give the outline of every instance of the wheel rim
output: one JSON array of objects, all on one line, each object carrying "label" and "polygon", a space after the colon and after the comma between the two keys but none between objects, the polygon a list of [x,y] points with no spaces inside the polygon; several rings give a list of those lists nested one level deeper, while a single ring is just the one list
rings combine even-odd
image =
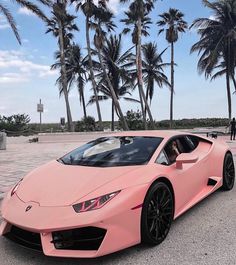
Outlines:
[{"label": "wheel rim", "polygon": [[153,239],[157,241],[162,240],[165,238],[168,233],[173,217],[173,200],[172,195],[169,190],[165,187],[164,186],[162,187],[158,187],[153,193],[148,205],[147,218],[148,232],[149,230],[150,235]]},{"label": "wheel rim", "polygon": [[232,157],[228,157],[227,161],[226,159],[225,170],[225,179],[227,183],[227,184],[230,188],[234,183],[235,173],[234,165],[234,162]]}]

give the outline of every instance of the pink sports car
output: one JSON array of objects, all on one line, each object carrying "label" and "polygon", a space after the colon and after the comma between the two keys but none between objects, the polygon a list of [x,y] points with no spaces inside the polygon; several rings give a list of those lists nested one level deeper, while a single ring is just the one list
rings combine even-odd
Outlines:
[{"label": "pink sports car", "polygon": [[124,132],[97,139],[82,146],[59,159],[51,162],[33,171],[17,184],[7,195],[2,204],[2,212],[3,220],[0,230],[0,234],[24,246],[43,251],[45,255],[65,257],[96,257],[104,255],[132,246],[141,242],[150,245],[158,245],[165,239],[169,231],[172,221],[200,201],[218,189],[230,190],[234,187],[235,174],[233,157],[228,147],[223,141],[211,139],[188,133],[169,131],[147,131],[143,132]]}]

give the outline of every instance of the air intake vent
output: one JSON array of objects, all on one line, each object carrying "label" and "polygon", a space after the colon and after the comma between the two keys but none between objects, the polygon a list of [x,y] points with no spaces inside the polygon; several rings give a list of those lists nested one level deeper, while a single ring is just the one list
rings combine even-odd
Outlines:
[{"label": "air intake vent", "polygon": [[95,227],[83,227],[85,228],[81,228],[69,230],[53,232],[52,235],[53,239],[51,243],[53,243],[56,249],[71,250],[98,250],[105,236],[107,230]]},{"label": "air intake vent", "polygon": [[42,251],[42,248],[40,234],[24,230],[13,225],[9,233],[6,234],[5,237],[18,244],[28,248],[40,251]]}]

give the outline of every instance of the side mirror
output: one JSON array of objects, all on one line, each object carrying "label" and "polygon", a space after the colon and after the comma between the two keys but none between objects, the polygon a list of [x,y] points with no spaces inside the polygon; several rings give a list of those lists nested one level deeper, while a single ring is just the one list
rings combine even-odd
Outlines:
[{"label": "side mirror", "polygon": [[181,169],[183,168],[183,164],[188,163],[194,163],[198,161],[199,157],[196,155],[189,153],[181,153],[176,159],[176,167],[177,169]]}]

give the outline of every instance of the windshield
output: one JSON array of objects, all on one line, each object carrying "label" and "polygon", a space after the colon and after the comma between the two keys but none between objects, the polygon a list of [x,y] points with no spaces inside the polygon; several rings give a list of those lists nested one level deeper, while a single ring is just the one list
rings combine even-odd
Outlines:
[{"label": "windshield", "polygon": [[147,163],[151,158],[153,154],[163,139],[158,137],[137,137],[124,136],[120,137],[104,137],[88,143],[78,148],[58,160],[64,164],[71,165],[89,166],[100,167],[124,166],[133,165],[142,165]]}]

